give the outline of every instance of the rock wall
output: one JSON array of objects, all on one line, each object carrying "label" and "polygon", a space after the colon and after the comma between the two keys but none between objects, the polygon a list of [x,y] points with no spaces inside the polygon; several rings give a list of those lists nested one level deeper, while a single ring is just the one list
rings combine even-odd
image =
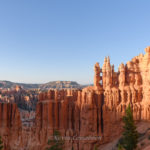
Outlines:
[{"label": "rock wall", "polygon": [[37,105],[36,116],[36,134],[37,139],[41,146],[41,150],[45,146],[49,136],[51,136],[55,129],[59,130],[63,136],[76,137],[102,137],[102,140],[86,140],[88,141],[82,139],[78,140],[66,141],[65,146],[66,150],[74,147],[75,150],[92,150],[95,144],[99,145],[104,143],[109,142],[119,135],[122,130],[122,117],[125,113],[126,107],[130,104],[133,110],[134,119],[138,121],[143,120],[150,120],[150,78],[150,47],[145,49],[146,55],[141,54],[135,57],[125,65],[122,63],[119,67],[118,73],[114,71],[114,65],[110,65],[110,58],[108,57],[105,58],[102,68],[101,69],[99,63],[96,63],[94,67],[95,74],[94,77],[94,87],[88,87],[80,91],[63,90],[59,91],[55,90],[39,94],[39,101]]},{"label": "rock wall", "polygon": [[16,150],[17,150],[21,143],[22,138],[21,134],[22,128],[21,123],[20,114],[18,110],[17,105],[13,103],[14,104],[6,103],[0,103],[0,134],[4,143],[4,150],[11,150],[13,146],[13,149]]},{"label": "rock wall", "polygon": [[[92,89],[92,91],[88,91],[88,89],[85,90],[81,91],[77,91],[65,90],[59,91],[55,90],[55,91],[50,90],[49,92],[45,93],[41,93],[39,96],[39,103],[37,104],[36,117],[36,134],[37,140],[41,145],[42,146],[38,149],[44,149],[49,137],[53,136],[53,131],[55,130],[59,130],[61,134],[64,138],[70,138],[70,140],[66,140],[65,145],[65,149],[72,149],[74,146],[74,150],[83,149],[91,149],[93,146],[97,141],[98,140],[90,140],[90,143],[88,144],[86,139],[84,142],[84,138],[88,137],[95,138],[102,135],[102,119],[101,115],[102,107],[101,101],[102,97],[102,92],[94,93]],[[83,138],[83,140],[78,140],[79,136]],[[46,97],[46,100],[43,99]]]},{"label": "rock wall", "polygon": [[[39,94],[39,100],[36,109],[35,121],[31,127],[31,125],[22,127],[18,110],[16,104],[0,104],[0,134],[3,138],[6,150],[45,150],[48,140],[53,134],[54,130],[59,130],[65,141],[65,150],[70,150],[74,147],[74,150],[93,150],[94,145],[100,146],[101,145],[109,142],[120,135],[122,131],[122,117],[125,113],[126,108],[130,104],[132,108],[135,121],[146,120],[150,121],[150,47],[145,49],[146,55],[141,54],[125,64],[122,63],[119,67],[118,72],[115,72],[114,65],[110,65],[110,58],[107,56],[101,69],[99,63],[96,63],[94,67],[94,86],[88,87],[81,90],[51,90]],[[25,117],[27,115],[21,114]]]},{"label": "rock wall", "polygon": [[37,104],[39,91],[38,89],[32,90],[33,89],[27,90],[28,89],[23,89],[19,86],[14,87],[16,88],[10,89],[1,89],[0,87],[0,103],[16,103],[19,108],[27,111],[33,111],[31,110],[35,111],[36,107],[36,102]]}]

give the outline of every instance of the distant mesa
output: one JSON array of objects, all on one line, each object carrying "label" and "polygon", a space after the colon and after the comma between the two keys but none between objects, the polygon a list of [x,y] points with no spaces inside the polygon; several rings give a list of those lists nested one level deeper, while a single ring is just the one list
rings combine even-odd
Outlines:
[{"label": "distant mesa", "polygon": [[43,84],[32,84],[16,83],[8,81],[0,81],[0,88],[16,88],[16,90],[19,90],[20,88],[29,89],[39,89],[43,90],[52,89],[61,89],[70,88],[74,88],[81,89],[87,86],[88,85],[83,85],[76,83],[78,82],[70,81],[54,81]]}]

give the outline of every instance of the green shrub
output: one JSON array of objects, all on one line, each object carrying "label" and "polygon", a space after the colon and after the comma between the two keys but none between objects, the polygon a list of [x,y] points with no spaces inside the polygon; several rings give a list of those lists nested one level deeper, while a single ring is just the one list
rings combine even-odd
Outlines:
[{"label": "green shrub", "polygon": [[117,150],[123,150],[123,146],[120,144],[119,143],[118,148]]},{"label": "green shrub", "polygon": [[45,149],[48,150],[63,150],[64,142],[59,131],[55,130],[53,134],[53,139],[52,140],[48,140],[48,144],[49,146]]}]

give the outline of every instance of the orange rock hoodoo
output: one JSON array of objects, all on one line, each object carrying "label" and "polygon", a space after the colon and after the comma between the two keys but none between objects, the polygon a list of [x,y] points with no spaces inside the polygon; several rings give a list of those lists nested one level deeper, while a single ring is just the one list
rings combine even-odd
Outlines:
[{"label": "orange rock hoodoo", "polygon": [[[130,104],[133,110],[134,119],[138,121],[143,120],[150,120],[150,47],[145,49],[146,55],[141,54],[125,64],[120,64],[118,72],[115,72],[113,64],[111,66],[109,57],[105,58],[102,68],[100,68],[99,63],[95,63],[94,69],[95,73],[94,78],[94,86],[84,88],[83,90],[49,90],[48,92],[44,92],[39,95],[39,101],[37,105],[36,112],[35,125],[30,130],[22,131],[21,136],[20,134],[21,126],[19,114],[15,104],[0,104],[0,110],[1,114],[0,119],[0,134],[4,138],[5,144],[9,149],[11,144],[12,150],[17,150],[17,146],[23,149],[25,147],[29,150],[44,150],[47,144],[48,139],[52,136],[54,130],[59,130],[62,136],[70,139],[65,140],[65,150],[69,150],[73,148],[76,150],[93,150],[95,143],[100,148],[101,144],[109,142],[118,136],[119,136],[122,130],[122,116],[124,115],[126,107]],[[15,139],[19,138],[17,143]]]},{"label": "orange rock hoodoo", "polygon": [[101,136],[102,134],[102,118],[101,114],[102,106],[101,102],[102,96],[102,92],[97,91],[97,92],[92,91],[94,90],[89,91],[86,89],[82,90],[84,91],[80,91],[74,90],[75,91],[68,90],[56,91],[58,90],[53,91],[51,90],[46,93],[41,93],[39,96],[39,103],[37,104],[36,117],[36,131],[38,139],[39,142],[43,143],[43,147],[46,143],[48,138],[52,135],[54,130],[59,130],[64,137],[68,137],[72,139],[76,137],[76,139],[72,143],[70,139],[65,142],[65,149],[71,149],[73,146],[75,150],[80,149],[87,149],[92,148],[95,142],[95,140],[90,140],[90,144],[86,141],[82,140],[81,141],[77,140],[77,138],[82,137],[84,138],[89,137],[95,138]]},{"label": "orange rock hoodoo", "polygon": [[18,146],[19,148],[21,143],[22,138],[21,134],[22,128],[21,123],[20,114],[19,112],[16,104],[4,103],[0,103],[0,134],[2,137],[4,148],[4,150],[11,150],[13,148],[17,150]]},{"label": "orange rock hoodoo", "polygon": [[[75,150],[85,149],[89,150],[93,149],[94,144],[101,144],[109,141],[114,137],[119,135],[122,130],[121,125],[121,119],[125,112],[126,107],[130,104],[133,109],[134,120],[150,120],[150,78],[150,47],[145,49],[146,53],[145,55],[140,54],[139,56],[135,57],[125,65],[121,64],[118,72],[114,72],[114,66],[110,64],[110,60],[109,57],[105,58],[104,63],[102,69],[100,68],[99,63],[96,63],[94,69],[95,73],[94,80],[94,86],[85,88],[81,91],[76,90],[74,91],[68,91],[64,90],[60,91],[50,91],[46,93],[41,93],[39,96],[39,102],[37,106],[37,113],[36,117],[37,133],[41,133],[38,137],[40,142],[44,144],[47,139],[52,133],[54,129],[60,130],[63,136],[80,137],[97,137],[101,136],[103,138],[100,140],[92,140],[86,141],[82,140],[70,142],[66,142],[66,150],[73,146]],[[102,76],[99,75],[102,73]]]}]

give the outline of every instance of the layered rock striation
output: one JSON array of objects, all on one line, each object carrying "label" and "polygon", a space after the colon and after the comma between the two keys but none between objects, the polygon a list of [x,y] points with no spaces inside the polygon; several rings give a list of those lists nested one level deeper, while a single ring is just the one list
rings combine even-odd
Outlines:
[{"label": "layered rock striation", "polygon": [[2,138],[3,142],[4,150],[11,150],[12,148],[17,150],[18,148],[19,147],[20,147],[22,139],[22,126],[20,117],[20,113],[19,112],[16,104],[12,103],[0,103],[0,134]]},{"label": "layered rock striation", "polygon": [[[102,97],[102,93],[100,92],[95,93],[93,90],[89,89],[84,89],[83,91],[71,90],[53,91],[51,90],[45,93],[41,93],[39,96],[39,103],[37,104],[36,117],[36,132],[38,139],[39,143],[43,144],[43,147],[41,144],[41,150],[45,146],[48,140],[48,138],[52,136],[54,130],[59,130],[61,134],[64,138],[66,140],[65,145],[65,149],[71,149],[73,146],[75,150],[80,149],[85,149],[92,148],[92,146],[98,141],[94,139],[97,138],[102,135],[102,113],[101,115],[102,110],[102,106],[101,101]],[[86,140],[87,136],[88,137],[92,139]],[[91,142],[88,144],[87,140]],[[83,139],[79,139],[79,138],[83,138]]]},{"label": "layered rock striation", "polygon": [[[48,140],[52,137],[54,130],[59,130],[65,141],[65,150],[69,150],[73,148],[75,150],[93,150],[96,144],[100,150],[101,145],[109,142],[120,135],[122,131],[122,117],[125,113],[126,108],[130,104],[132,108],[134,119],[137,121],[145,120],[150,122],[150,47],[145,48],[145,55],[141,54],[125,64],[122,63],[119,67],[118,72],[115,72],[114,65],[110,65],[110,58],[106,56],[102,69],[97,62],[94,67],[94,86],[88,87],[81,90],[50,90],[46,92],[42,92],[39,94],[38,101],[36,108],[35,119],[34,116],[34,112],[27,114],[24,112],[20,112],[24,122],[21,126],[20,115],[16,105],[17,104],[0,104],[0,134],[3,138],[6,150],[45,150]],[[25,118],[30,118],[30,122]],[[28,101],[28,97],[26,97],[26,101]]]},{"label": "layered rock striation", "polygon": [[[39,94],[39,101],[37,105],[36,116],[36,133],[38,138],[39,144],[40,142],[43,148],[49,136],[51,136],[54,130],[59,130],[63,136],[68,136],[72,138],[76,137],[91,137],[91,139],[86,141],[82,138],[80,140],[76,140],[66,141],[66,149],[70,149],[72,146],[76,150],[86,149],[87,150],[92,150],[95,144],[99,145],[108,142],[121,133],[122,129],[122,117],[124,114],[127,106],[130,104],[133,110],[134,119],[138,121],[143,120],[150,120],[150,78],[150,47],[145,49],[146,55],[141,54],[135,57],[130,61],[125,64],[122,63],[119,67],[118,73],[114,71],[114,65],[110,65],[110,58],[108,57],[105,58],[102,68],[100,68],[99,63],[96,63],[94,67],[95,74],[94,77],[94,87],[88,87],[82,90],[69,91],[65,90],[58,91],[56,90],[51,90],[47,92]],[[102,139],[92,140],[93,137],[100,137]]]}]

